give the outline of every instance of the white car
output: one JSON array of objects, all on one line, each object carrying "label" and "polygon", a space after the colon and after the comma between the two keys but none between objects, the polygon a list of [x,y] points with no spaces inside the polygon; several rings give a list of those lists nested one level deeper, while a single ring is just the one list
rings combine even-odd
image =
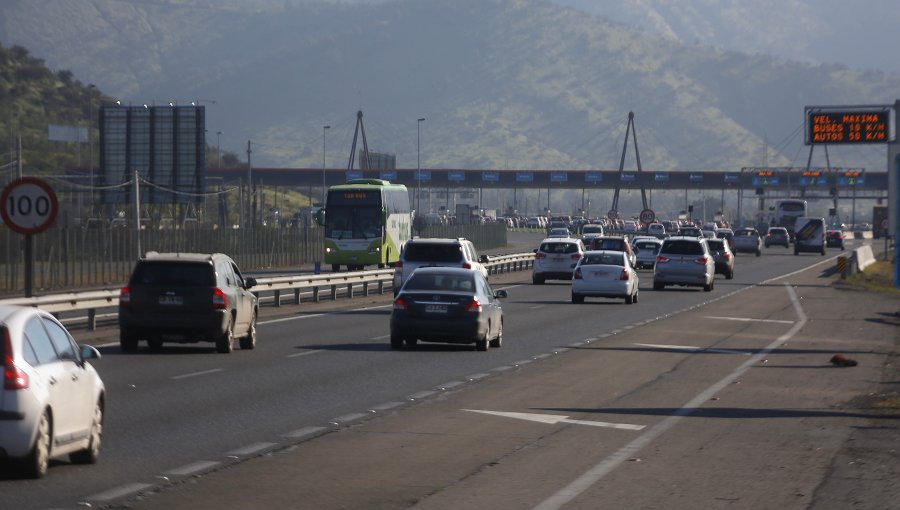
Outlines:
[{"label": "white car", "polygon": [[14,472],[28,477],[39,478],[46,474],[50,458],[68,455],[73,463],[91,464],[98,460],[101,442],[105,400],[105,388],[98,374],[87,360],[100,358],[99,352],[92,346],[78,346],[65,328],[50,314],[37,308],[0,304],[0,357],[3,361],[4,382],[0,392],[0,453],[14,463]]},{"label": "white car", "polygon": [[575,265],[581,258],[585,250],[582,241],[576,238],[546,238],[541,243],[540,247],[534,250],[535,256],[533,267],[532,282],[537,285],[544,284],[547,279],[564,280],[571,280]]},{"label": "white car", "polygon": [[393,280],[393,287],[394,295],[398,294],[402,286],[417,268],[438,266],[443,267],[459,267],[479,271],[487,280],[488,272],[483,264],[489,261],[486,255],[479,256],[473,243],[465,238],[415,238],[406,242],[396,265]]},{"label": "white car", "polygon": [[586,297],[624,298],[626,304],[632,304],[638,302],[639,278],[637,271],[631,266],[625,253],[621,251],[587,251],[576,266],[572,281],[571,296],[572,303],[582,303]]}]

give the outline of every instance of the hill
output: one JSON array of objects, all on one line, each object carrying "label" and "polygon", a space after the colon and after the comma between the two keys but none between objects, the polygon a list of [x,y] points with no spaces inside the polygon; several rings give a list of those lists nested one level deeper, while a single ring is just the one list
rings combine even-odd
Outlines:
[{"label": "hill", "polygon": [[[577,10],[538,0],[400,0],[371,4],[271,1],[156,0],[137,3],[108,0],[61,2],[54,0],[9,0],[0,9],[0,43],[24,45],[55,68],[65,67],[128,104],[197,100],[207,105],[207,131],[222,131],[221,146],[240,154],[252,139],[255,165],[316,167],[322,165],[323,125],[332,125],[324,144],[328,167],[346,166],[357,109],[363,110],[371,150],[396,153],[398,167],[414,167],[419,153],[423,166],[439,168],[617,168],[628,111],[634,111],[644,169],[732,169],[757,165],[804,165],[806,156],[800,129],[804,105],[894,103],[900,77],[874,71],[853,71],[843,66],[806,64],[758,55],[748,55],[657,36]],[[831,152],[831,165],[884,167],[884,150],[879,148]],[[423,121],[417,144],[417,117]]]}]

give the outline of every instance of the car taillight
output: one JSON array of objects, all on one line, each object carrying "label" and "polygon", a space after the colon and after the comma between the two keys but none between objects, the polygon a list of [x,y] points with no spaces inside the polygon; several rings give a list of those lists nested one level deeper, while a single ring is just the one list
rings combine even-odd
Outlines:
[{"label": "car taillight", "polygon": [[726,252],[725,254],[724,252],[724,258],[726,261],[730,260],[732,255],[731,254]]},{"label": "car taillight", "polygon": [[629,273],[627,269],[623,269],[619,279],[625,281],[629,280]]},{"label": "car taillight", "polygon": [[656,261],[658,263],[666,263],[670,261],[670,259],[666,257],[662,256],[657,256]]},{"label": "car taillight", "polygon": [[408,306],[407,305],[402,297],[397,297],[399,298],[396,298],[393,304],[393,309],[398,310],[404,310],[402,311],[408,310]]},{"label": "car taillight", "polygon": [[466,269],[472,269],[472,267],[470,263],[469,262],[465,262],[462,267]]},{"label": "car taillight", "polygon": [[535,254],[535,258],[538,259],[542,259],[546,257],[546,256],[544,253],[540,252],[536,252]]},{"label": "car taillight", "polygon": [[403,266],[403,262],[400,260],[398,260],[394,265],[395,268],[402,268]]},{"label": "car taillight", "polygon": [[582,272],[580,267],[577,267],[573,275],[573,279],[583,279]]},{"label": "car taillight", "polygon": [[221,289],[217,288],[213,290],[213,309],[227,309],[228,305],[226,295]]},{"label": "car taillight", "polygon": [[477,298],[473,298],[471,302],[467,305],[465,311],[467,312],[478,313],[482,312],[482,305]]},{"label": "car taillight", "polygon": [[130,287],[125,287],[120,290],[119,303],[126,305],[130,304]]},{"label": "car taillight", "polygon": [[4,374],[4,390],[19,390],[28,388],[29,384],[28,375],[15,365],[13,357],[11,341],[8,330],[3,329],[3,341],[5,345],[4,350],[5,351],[3,372]]},{"label": "car taillight", "polygon": [[577,261],[581,259],[582,255],[581,253],[576,253],[572,255],[571,254],[571,259],[575,261]]},{"label": "car taillight", "polygon": [[695,259],[694,262],[699,264],[703,264],[703,265],[707,264],[708,260],[708,258],[706,257],[700,257],[702,258]]}]

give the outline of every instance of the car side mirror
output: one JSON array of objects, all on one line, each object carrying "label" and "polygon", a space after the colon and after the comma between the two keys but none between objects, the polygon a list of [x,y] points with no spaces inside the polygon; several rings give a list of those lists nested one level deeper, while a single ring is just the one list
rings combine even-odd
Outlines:
[{"label": "car side mirror", "polygon": [[494,297],[499,299],[500,298],[507,298],[508,294],[506,290],[500,289],[502,290],[496,290],[494,293]]},{"label": "car side mirror", "polygon": [[488,255],[484,254],[482,254],[479,259],[480,262],[483,263],[487,263],[489,262],[489,258]]},{"label": "car side mirror", "polygon": [[250,277],[245,279],[245,288],[248,289],[253,287],[257,285],[257,281],[254,277]]},{"label": "car side mirror", "polygon": [[534,250],[533,248],[533,253],[537,253],[538,251],[538,250],[536,247]]},{"label": "car side mirror", "polygon": [[100,359],[101,355],[99,351],[94,347],[89,345],[81,345],[80,348],[80,356],[82,360],[95,359]]}]

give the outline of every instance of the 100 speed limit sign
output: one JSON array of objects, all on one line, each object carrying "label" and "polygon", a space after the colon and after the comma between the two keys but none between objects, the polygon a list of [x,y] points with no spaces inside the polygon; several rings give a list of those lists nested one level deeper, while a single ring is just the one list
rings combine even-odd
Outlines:
[{"label": "100 speed limit sign", "polygon": [[58,204],[56,195],[50,186],[42,180],[34,177],[24,177],[15,180],[5,187],[0,198],[0,215],[7,226],[12,230],[24,235],[30,235],[44,231],[52,225],[58,213]]}]

